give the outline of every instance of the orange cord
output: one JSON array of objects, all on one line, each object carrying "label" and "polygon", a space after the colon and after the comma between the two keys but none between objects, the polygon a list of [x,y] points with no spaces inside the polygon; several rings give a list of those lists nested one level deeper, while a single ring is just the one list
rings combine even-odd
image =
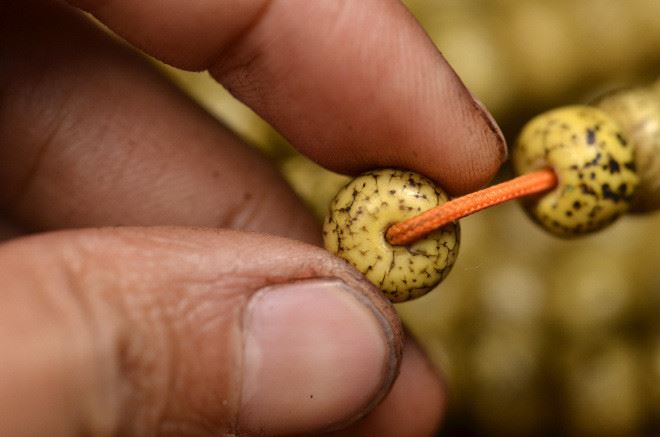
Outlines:
[{"label": "orange cord", "polygon": [[393,225],[387,230],[386,237],[389,243],[393,245],[407,245],[452,222],[489,207],[514,199],[547,191],[557,186],[557,177],[553,170],[546,169],[520,176],[510,180],[449,201],[399,223]]}]

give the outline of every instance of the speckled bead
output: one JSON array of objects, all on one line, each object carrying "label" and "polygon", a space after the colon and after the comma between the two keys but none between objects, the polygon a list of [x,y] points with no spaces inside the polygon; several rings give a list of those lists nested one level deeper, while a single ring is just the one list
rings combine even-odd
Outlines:
[{"label": "speckled bead", "polygon": [[595,104],[617,121],[627,136],[635,146],[635,161],[640,182],[632,204],[631,212],[647,212],[660,209],[660,95],[652,87],[622,90],[606,95]]},{"label": "speckled bead", "polygon": [[639,180],[635,171],[634,146],[630,144],[617,123],[601,109],[585,106],[570,106],[550,111],[533,119],[523,128],[512,154],[513,167],[517,174],[522,174],[549,167],[557,173],[558,186],[549,193],[526,200],[524,204],[529,213],[540,225],[553,234],[563,237],[573,237],[602,229],[628,210]]},{"label": "speckled bead", "polygon": [[340,191],[331,203],[329,213],[324,222],[323,232],[325,247],[354,266],[385,293],[392,302],[402,302],[422,296],[441,282],[448,274],[456,259],[459,246],[459,223],[453,223],[408,246],[393,246],[386,241],[385,234],[389,226],[447,201],[447,197],[433,182],[413,172],[400,170],[383,169],[366,173],[353,180]]}]

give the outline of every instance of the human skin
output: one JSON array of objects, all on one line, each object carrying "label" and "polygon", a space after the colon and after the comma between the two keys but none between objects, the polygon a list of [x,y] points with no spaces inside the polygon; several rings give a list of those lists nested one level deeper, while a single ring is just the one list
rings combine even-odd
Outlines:
[{"label": "human skin", "polygon": [[[439,425],[444,404],[443,384],[418,347],[406,337],[391,305],[351,267],[318,247],[321,230],[269,163],[163,79],[128,43],[171,64],[188,69],[207,69],[224,85],[284,134],[300,151],[335,171],[352,172],[384,166],[409,168],[425,174],[454,195],[475,189],[490,180],[507,153],[497,126],[472,97],[406,9],[396,1],[289,1],[146,0],[84,1],[27,0],[0,5],[0,204],[5,242],[0,247],[0,435],[110,435],[301,434],[326,430],[353,435],[428,435]],[[76,8],[86,9],[127,41],[121,44],[91,24]]]}]

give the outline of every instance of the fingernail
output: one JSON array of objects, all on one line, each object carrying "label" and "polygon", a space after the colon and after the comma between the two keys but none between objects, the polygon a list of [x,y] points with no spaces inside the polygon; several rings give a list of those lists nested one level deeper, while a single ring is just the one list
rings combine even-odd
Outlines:
[{"label": "fingernail", "polygon": [[505,137],[498,124],[492,115],[481,101],[466,87],[466,89],[471,97],[476,107],[479,111],[483,119],[486,123],[489,129],[495,136],[499,149],[500,158],[500,163],[506,161],[508,154],[508,150]]},{"label": "fingernail", "polygon": [[495,139],[498,149],[498,156],[500,164],[507,160],[508,154],[508,149],[505,137],[498,124],[492,115],[481,101],[480,99],[475,96],[472,92],[465,84],[453,68],[449,68],[455,79],[469,96],[482,119],[483,119],[487,127]]},{"label": "fingernail", "polygon": [[254,295],[246,310],[244,326],[243,380],[239,424],[241,431],[270,435],[300,433],[330,428],[349,422],[360,415],[382,397],[393,381],[398,365],[394,348],[388,342],[390,327],[382,314],[357,292],[340,280],[308,280],[290,284],[273,286],[261,290]]}]

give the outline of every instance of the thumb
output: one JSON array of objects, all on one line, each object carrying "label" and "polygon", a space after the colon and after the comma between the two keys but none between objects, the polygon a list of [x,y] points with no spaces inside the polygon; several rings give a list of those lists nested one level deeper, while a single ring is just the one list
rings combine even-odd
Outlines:
[{"label": "thumb", "polygon": [[315,247],[271,236],[235,232],[173,228],[128,228],[61,232],[16,240],[0,245],[0,294],[0,346],[4,364],[0,368],[0,435],[216,434],[223,433],[272,435],[310,432],[342,426],[366,414],[387,392],[397,372],[402,350],[402,331],[392,306],[346,264]]}]

